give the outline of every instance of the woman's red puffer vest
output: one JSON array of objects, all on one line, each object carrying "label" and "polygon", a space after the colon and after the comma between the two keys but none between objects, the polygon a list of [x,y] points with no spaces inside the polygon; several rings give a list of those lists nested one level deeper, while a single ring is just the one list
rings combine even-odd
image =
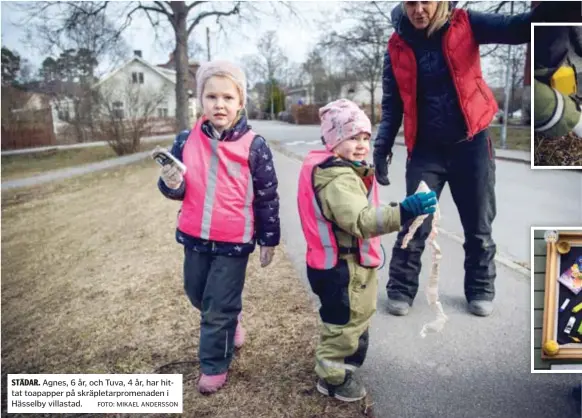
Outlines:
[{"label": "woman's red puffer vest", "polygon": [[[498,110],[498,106],[491,90],[484,81],[480,64],[479,46],[474,37],[466,10],[455,9],[452,14],[449,28],[443,38],[443,53],[447,62],[467,128],[467,137],[471,138],[484,129],[488,127]],[[412,48],[395,32],[389,40],[388,47],[394,74],[403,103],[404,113],[404,133],[406,145],[410,156],[415,144],[417,135],[417,65]]]}]

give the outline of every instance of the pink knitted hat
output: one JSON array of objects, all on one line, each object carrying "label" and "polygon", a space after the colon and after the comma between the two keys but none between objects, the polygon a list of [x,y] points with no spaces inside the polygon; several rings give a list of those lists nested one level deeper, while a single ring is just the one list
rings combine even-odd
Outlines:
[{"label": "pink knitted hat", "polygon": [[365,113],[354,103],[346,99],[339,99],[319,109],[319,115],[321,122],[321,131],[327,150],[331,151],[342,142],[352,137],[361,133],[367,133],[371,136],[371,122]]},{"label": "pink knitted hat", "polygon": [[197,71],[196,77],[197,87],[197,96],[201,104],[202,100],[204,86],[207,80],[214,76],[225,76],[231,79],[237,86],[241,95],[243,106],[246,106],[247,92],[246,85],[247,85],[245,73],[240,68],[230,61],[222,60],[213,60],[215,61],[206,62],[201,65]]}]

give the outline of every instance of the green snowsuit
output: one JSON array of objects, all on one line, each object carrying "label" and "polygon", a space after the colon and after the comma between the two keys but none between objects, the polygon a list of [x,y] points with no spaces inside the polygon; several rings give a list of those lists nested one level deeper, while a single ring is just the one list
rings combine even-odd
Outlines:
[{"label": "green snowsuit", "polygon": [[577,96],[581,95],[582,80],[577,80],[578,90],[576,94],[571,97],[564,94],[551,86],[551,78],[562,65],[572,65],[578,74],[578,78],[582,77],[582,27],[554,26],[535,26],[534,31],[535,50],[534,55],[534,108],[533,115],[535,131],[551,138],[560,137],[568,134],[576,128],[576,132],[582,129],[580,108],[577,102]]},{"label": "green snowsuit", "polygon": [[[307,267],[308,277],[313,291],[319,296],[321,303],[320,313],[322,321],[321,338],[316,351],[316,374],[330,384],[338,385],[344,382],[346,370],[354,370],[363,364],[368,349],[368,329],[371,317],[376,310],[377,288],[377,269],[360,266],[357,253],[340,254],[338,264],[332,270],[318,270]],[[374,176],[374,169],[367,166],[358,166],[338,158],[314,169],[314,187],[324,216],[334,224],[335,237],[340,248],[357,249],[357,238],[368,238],[400,230],[400,210],[398,204],[383,207],[382,218],[378,219],[375,208],[369,205],[367,197],[367,190],[362,178]]]}]

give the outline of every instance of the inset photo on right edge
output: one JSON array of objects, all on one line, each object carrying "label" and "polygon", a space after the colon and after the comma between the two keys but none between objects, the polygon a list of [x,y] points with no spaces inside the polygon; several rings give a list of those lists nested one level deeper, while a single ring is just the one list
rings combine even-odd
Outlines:
[{"label": "inset photo on right edge", "polygon": [[532,372],[564,371],[582,373],[582,228],[578,227],[553,229],[533,227],[532,232],[532,256],[533,260],[532,285]]},{"label": "inset photo on right edge", "polygon": [[[582,163],[582,23],[566,22],[532,23],[531,49],[532,143],[532,168],[560,168],[581,169]],[[563,12],[566,20],[576,14],[580,20],[580,2],[571,2],[570,6],[564,7]]]}]

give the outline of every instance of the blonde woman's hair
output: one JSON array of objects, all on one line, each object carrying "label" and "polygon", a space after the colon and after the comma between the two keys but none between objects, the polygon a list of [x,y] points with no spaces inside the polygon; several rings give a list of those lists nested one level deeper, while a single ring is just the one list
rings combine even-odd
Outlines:
[{"label": "blonde woman's hair", "polygon": [[450,13],[449,12],[449,1],[438,1],[437,8],[435,14],[431,20],[427,29],[427,36],[429,37],[435,32],[442,28],[445,24],[449,18]]},{"label": "blonde woman's hair", "polygon": [[[437,1],[437,7],[436,11],[427,28],[427,37],[430,37],[434,33],[443,27],[449,18],[450,14],[449,7],[449,1]],[[406,2],[402,2],[402,8],[406,14]]]}]

